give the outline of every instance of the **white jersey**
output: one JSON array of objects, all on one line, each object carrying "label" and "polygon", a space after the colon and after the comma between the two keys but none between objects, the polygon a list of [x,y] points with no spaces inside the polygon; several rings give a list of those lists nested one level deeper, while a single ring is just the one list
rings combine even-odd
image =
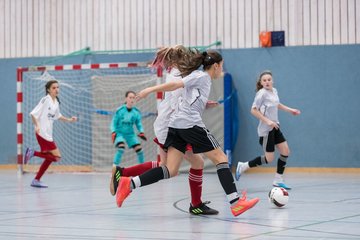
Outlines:
[{"label": "white jersey", "polygon": [[182,79],[184,84],[184,88],[182,94],[178,99],[178,107],[170,117],[169,127],[180,129],[188,129],[194,127],[194,126],[205,127],[205,125],[202,120],[202,114],[204,111],[207,103],[211,88],[211,78],[208,73],[200,70],[195,70],[190,74]]},{"label": "white jersey", "polygon": [[[276,89],[274,87],[271,92],[271,90],[266,90],[265,88],[261,88],[256,94],[254,101],[252,105],[252,108],[256,108],[258,110],[267,118],[274,122],[278,123],[279,125],[278,114],[278,106],[280,102],[279,99],[278,94]],[[259,137],[268,135],[268,134],[272,129],[273,128],[268,125],[261,120],[259,121],[258,130],[257,128]]]},{"label": "white jersey", "polygon": [[53,141],[53,122],[58,119],[62,116],[59,109],[59,103],[56,98],[54,102],[49,94],[47,95],[41,99],[37,106],[31,111],[30,115],[31,115],[37,119],[39,123],[40,131],[39,135],[48,141]]},{"label": "white jersey", "polygon": [[[181,95],[183,91],[183,89],[181,88],[174,91],[168,92],[165,93],[165,96],[163,100],[159,105],[158,110],[158,115],[154,123],[154,131],[155,135],[159,142],[159,143],[164,144],[168,133],[168,127],[170,119],[171,114],[177,109],[178,103],[178,99]],[[174,68],[172,68],[169,74],[167,74],[165,82],[167,83],[168,82],[176,80],[181,80],[182,78],[178,69]]]}]

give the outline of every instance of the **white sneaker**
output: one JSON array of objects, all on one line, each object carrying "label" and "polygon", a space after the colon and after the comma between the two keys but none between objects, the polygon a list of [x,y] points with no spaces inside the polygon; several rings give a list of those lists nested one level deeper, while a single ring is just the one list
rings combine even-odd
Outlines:
[{"label": "white sneaker", "polygon": [[242,173],[246,171],[249,167],[248,168],[248,164],[247,162],[243,163],[245,162],[238,162],[235,174],[235,177],[236,181],[239,181],[240,178]]},{"label": "white sneaker", "polygon": [[42,188],[46,188],[49,186],[47,185],[41,181],[39,180],[33,179],[32,183],[31,184],[32,187]]}]

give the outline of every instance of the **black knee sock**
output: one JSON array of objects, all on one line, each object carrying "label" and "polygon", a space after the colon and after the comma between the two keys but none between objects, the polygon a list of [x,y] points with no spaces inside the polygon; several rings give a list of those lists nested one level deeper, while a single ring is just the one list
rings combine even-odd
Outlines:
[{"label": "black knee sock", "polygon": [[[159,166],[161,167],[154,168],[140,175],[139,177],[141,184],[141,186],[144,186],[152,184],[159,181],[159,180],[171,178],[168,170],[166,166]],[[135,185],[132,181],[133,186]]]},{"label": "black knee sock", "polygon": [[280,155],[279,159],[278,157],[277,168],[277,173],[282,175],[284,173],[285,167],[287,160],[288,156]]},{"label": "black knee sock", "polygon": [[257,166],[261,166],[263,164],[268,164],[268,162],[265,156],[258,156],[258,157],[248,162],[250,168],[257,167]]},{"label": "black knee sock", "polygon": [[[229,200],[230,204],[234,203],[235,202],[239,199],[237,192],[236,186],[234,182],[234,179],[229,168],[229,167],[228,163],[221,163],[216,166],[217,170],[218,177],[223,188]],[[230,195],[230,200],[229,198]]]}]

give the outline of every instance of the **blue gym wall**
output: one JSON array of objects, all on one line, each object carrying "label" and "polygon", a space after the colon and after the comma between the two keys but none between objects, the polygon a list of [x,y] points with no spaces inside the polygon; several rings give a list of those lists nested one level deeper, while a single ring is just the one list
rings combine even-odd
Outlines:
[{"label": "blue gym wall", "polygon": [[[256,77],[262,70],[269,69],[273,72],[275,86],[278,90],[281,102],[288,106],[300,109],[303,113],[299,116],[293,116],[284,112],[279,113],[281,128],[288,141],[291,151],[288,166],[293,167],[360,167],[360,140],[357,136],[360,132],[360,110],[358,106],[360,102],[359,88],[360,80],[360,45],[346,45],[341,46],[282,47],[247,49],[225,49],[221,51],[225,60],[225,70],[231,73],[238,93],[239,119],[238,139],[233,152],[233,161],[247,161],[261,154],[262,149],[258,144],[258,139],[256,130],[258,122],[250,113],[250,109],[255,93],[255,87]],[[26,66],[38,64],[51,58],[27,58],[25,59],[0,59],[0,101],[3,114],[0,120],[1,127],[0,150],[0,164],[11,164],[16,163],[16,70],[17,66]],[[55,64],[61,64],[136,61],[146,61],[152,58],[153,54],[143,54],[79,56],[59,60]]]},{"label": "blue gym wall", "polygon": [[360,45],[349,45],[345,46],[278,47],[263,49],[247,49],[223,51],[226,70],[232,74],[235,86],[238,92],[239,116],[239,129],[238,140],[235,146],[233,157],[233,161],[248,161],[261,154],[263,150],[258,143],[257,128],[258,120],[249,113],[255,93],[255,86],[256,78],[262,70],[268,69],[272,70],[275,87],[278,91],[281,102],[288,106],[300,109],[303,113],[297,117],[280,110],[279,114],[281,129],[289,144],[291,155],[288,161],[288,166],[299,167],[360,167],[360,140],[359,136],[360,130],[359,120],[360,116]]}]

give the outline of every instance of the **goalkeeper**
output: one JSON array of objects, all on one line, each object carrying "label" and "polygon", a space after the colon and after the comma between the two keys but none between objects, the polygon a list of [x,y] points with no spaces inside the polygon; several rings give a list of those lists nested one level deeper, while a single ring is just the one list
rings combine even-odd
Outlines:
[{"label": "goalkeeper", "polygon": [[[129,148],[133,148],[137,155],[138,161],[140,163],[144,163],[145,159],[143,151],[138,137],[146,141],[147,139],[144,134],[144,130],[141,121],[141,112],[134,106],[135,100],[135,91],[127,91],[125,95],[125,103],[117,109],[112,119],[111,126],[112,137],[112,141],[117,150],[113,160],[113,166],[119,166],[125,149],[125,141]],[[134,126],[134,124],[139,132],[136,136],[133,125]]]}]

